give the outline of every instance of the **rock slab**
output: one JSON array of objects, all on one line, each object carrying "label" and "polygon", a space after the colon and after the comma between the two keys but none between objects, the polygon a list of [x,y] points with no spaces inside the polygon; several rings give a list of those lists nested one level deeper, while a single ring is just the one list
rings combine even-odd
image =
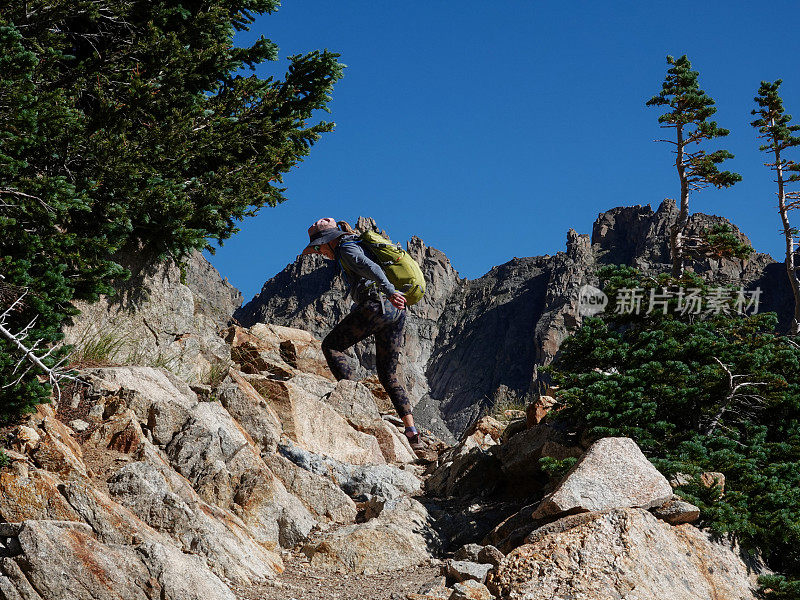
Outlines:
[{"label": "rock slab", "polygon": [[430,559],[433,553],[439,549],[440,544],[426,509],[417,501],[407,497],[400,500],[391,510],[383,510],[379,516],[364,523],[345,526],[306,545],[302,551],[309,559],[312,567],[343,569],[349,572],[364,574],[371,574],[397,570],[418,565]]},{"label": "rock slab", "polygon": [[39,520],[23,522],[19,528],[18,539],[21,555],[15,558],[0,559],[0,598],[30,600],[153,600],[165,598],[172,600],[235,600],[235,596],[221,580],[209,571],[198,557],[184,554],[173,546],[154,542],[147,542],[136,546],[105,544],[97,540],[90,527],[84,524],[58,521]]},{"label": "rock slab", "polygon": [[567,598],[601,600],[651,600],[655,599],[686,600],[754,600],[752,588],[755,583],[742,560],[726,547],[713,543],[704,533],[690,525],[671,526],[644,510],[627,508],[565,517],[573,526],[558,527],[530,535],[531,542],[512,551],[489,577],[488,588],[500,597],[510,600],[547,600]]},{"label": "rock slab", "polygon": [[532,515],[533,519],[542,519],[564,514],[632,507],[651,508],[661,505],[672,498],[672,489],[666,478],[648,461],[634,441],[629,438],[604,438],[594,443],[567,474],[557,488],[549,495],[544,498]]},{"label": "rock slab", "polygon": [[448,580],[458,583],[471,580],[483,583],[486,579],[488,572],[491,570],[492,566],[488,564],[481,564],[467,560],[452,560],[447,562],[445,567]]},{"label": "rock slab", "polygon": [[494,596],[490,592],[486,586],[474,580],[469,580],[462,583],[458,583],[454,584],[452,593],[448,600],[493,600]]},{"label": "rock slab", "polygon": [[685,523],[691,523],[699,519],[700,515],[700,509],[696,506],[683,500],[676,496],[662,505],[653,509],[653,514],[659,518],[673,525],[677,525]]}]

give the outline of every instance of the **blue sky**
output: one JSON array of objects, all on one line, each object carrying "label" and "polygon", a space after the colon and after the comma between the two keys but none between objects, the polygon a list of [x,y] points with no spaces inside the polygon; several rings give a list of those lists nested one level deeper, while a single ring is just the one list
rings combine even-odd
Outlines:
[{"label": "blue sky", "polygon": [[717,101],[716,121],[732,133],[705,148],[725,147],[737,156],[724,167],[742,173],[744,180],[729,190],[708,189],[692,195],[689,210],[727,216],[750,237],[756,249],[783,260],[772,173],[764,167],[750,113],[760,80],[783,79],[782,94],[788,112],[800,115],[800,39],[795,28],[800,12],[797,1],[658,2],[547,2],[512,0],[493,2],[428,0],[421,2],[286,0],[278,13],[259,17],[250,32],[238,35],[240,45],[262,34],[279,44],[281,61],[259,66],[258,75],[282,75],[289,55],[325,48],[338,52],[348,68],[333,93],[332,114],[320,116],[337,124],[312,150],[311,155],[285,178],[288,201],[241,223],[241,231],[209,259],[250,300],[266,281],[294,260],[307,241],[306,228],[320,216],[354,221],[360,215],[371,216],[399,242],[416,235],[447,254],[461,275],[472,279],[515,256],[551,254],[564,250],[567,228],[588,234],[598,213],[619,205],[651,204],[654,210],[665,197],[678,198],[679,186],[669,146],[652,140],[665,136],[656,120],[662,109],[645,106],[645,101],[659,91],[667,68],[665,56],[687,54],[700,75],[700,86]]}]

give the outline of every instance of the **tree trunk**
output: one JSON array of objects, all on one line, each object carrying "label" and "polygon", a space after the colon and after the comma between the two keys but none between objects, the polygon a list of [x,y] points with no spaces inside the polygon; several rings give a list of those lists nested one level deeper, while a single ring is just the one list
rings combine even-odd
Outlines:
[{"label": "tree trunk", "polygon": [[672,261],[672,276],[677,278],[683,274],[684,264],[682,233],[688,221],[688,201],[689,189],[684,162],[684,145],[682,125],[678,124],[676,127],[677,131],[677,150],[676,165],[681,185],[680,208],[679,215],[677,221],[670,226],[670,249]]},{"label": "tree trunk", "polygon": [[[775,169],[777,174],[778,192],[778,207],[784,231],[786,250],[785,266],[794,297],[794,314],[789,330],[789,335],[800,335],[800,282],[797,275],[792,231],[788,217],[788,210],[786,206],[785,187],[782,170],[780,147],[780,141],[773,134],[773,148],[775,156]],[[770,122],[774,127],[774,118]]]}]

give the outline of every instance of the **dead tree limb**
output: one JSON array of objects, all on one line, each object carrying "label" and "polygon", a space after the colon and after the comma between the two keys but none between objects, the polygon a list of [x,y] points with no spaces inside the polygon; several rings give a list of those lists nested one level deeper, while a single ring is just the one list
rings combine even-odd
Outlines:
[{"label": "dead tree limb", "polygon": [[749,408],[762,405],[766,402],[764,398],[756,394],[746,393],[739,392],[743,388],[753,386],[763,386],[768,384],[765,382],[741,381],[749,375],[743,374],[733,374],[729,368],[717,358],[713,358],[725,372],[727,376],[730,391],[717,412],[706,429],[705,434],[707,436],[711,435],[720,424],[727,411],[736,414],[741,414],[736,408],[737,404],[742,404],[746,401],[746,407]]},{"label": "dead tree limb", "polygon": [[[65,357],[52,367],[48,367],[44,361],[59,348],[59,345],[54,346],[45,352],[39,349],[42,339],[37,340],[30,344],[26,344],[25,341],[36,322],[36,317],[18,332],[14,333],[7,327],[7,320],[10,314],[21,305],[28,291],[24,291],[0,316],[0,336],[5,337],[21,355],[12,373],[16,374],[20,372],[19,376],[13,382],[5,384],[1,388],[8,388],[16,385],[35,367],[43,373],[56,391],[59,399],[61,395],[60,382],[64,380],[81,382],[78,377],[71,375],[62,369]],[[26,362],[28,367],[19,371]]]}]

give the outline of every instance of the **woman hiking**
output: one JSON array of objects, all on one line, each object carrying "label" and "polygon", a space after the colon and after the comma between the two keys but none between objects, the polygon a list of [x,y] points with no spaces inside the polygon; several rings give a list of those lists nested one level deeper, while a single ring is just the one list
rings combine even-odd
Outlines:
[{"label": "woman hiking", "polygon": [[344,353],[346,349],[371,335],[375,335],[376,355],[376,368],[380,380],[405,426],[405,435],[416,453],[424,449],[415,426],[410,401],[399,377],[399,358],[402,348],[404,326],[406,318],[406,299],[391,283],[380,266],[369,256],[358,242],[356,234],[345,221],[336,222],[333,218],[321,218],[308,229],[309,243],[301,254],[320,254],[328,259],[338,261],[347,279],[352,297],[356,303],[352,310],[322,341],[322,349],[330,369],[337,380],[345,379],[355,380],[355,372]]}]

